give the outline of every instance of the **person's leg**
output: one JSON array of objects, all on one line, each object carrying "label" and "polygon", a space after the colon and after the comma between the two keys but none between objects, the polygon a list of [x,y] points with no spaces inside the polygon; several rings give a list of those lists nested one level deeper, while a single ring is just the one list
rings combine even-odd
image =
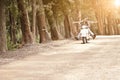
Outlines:
[{"label": "person's leg", "polygon": [[85,42],[88,43],[87,38],[86,36],[85,38]]},{"label": "person's leg", "polygon": [[85,37],[82,37],[82,41],[84,45],[85,43]]}]

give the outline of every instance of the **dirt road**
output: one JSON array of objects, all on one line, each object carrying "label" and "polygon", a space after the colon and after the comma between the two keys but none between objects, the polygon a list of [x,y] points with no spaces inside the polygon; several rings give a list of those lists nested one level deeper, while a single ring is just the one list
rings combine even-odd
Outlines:
[{"label": "dirt road", "polygon": [[96,36],[98,37],[94,40],[90,40],[88,44],[81,44],[81,41],[69,40],[71,41],[68,40],[66,44],[59,44],[57,44],[61,42],[62,43],[62,41],[56,41],[54,45],[55,46],[50,47],[49,45],[43,47],[47,48],[43,51],[36,52],[37,54],[29,56],[19,60],[11,62],[12,63],[1,65],[0,68],[0,80],[120,80],[120,36]]}]

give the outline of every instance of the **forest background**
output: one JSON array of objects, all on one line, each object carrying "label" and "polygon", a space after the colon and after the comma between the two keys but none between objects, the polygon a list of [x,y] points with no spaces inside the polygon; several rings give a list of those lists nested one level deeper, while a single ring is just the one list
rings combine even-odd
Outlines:
[{"label": "forest background", "polygon": [[[74,38],[79,32],[80,28],[80,26],[79,22],[85,18],[88,18],[91,23],[91,27],[90,27],[93,32],[98,35],[119,35],[120,33],[120,8],[119,6],[120,2],[117,0],[69,0],[0,0],[0,52],[5,52],[8,50],[12,50],[18,48],[20,48],[25,45],[29,45],[39,43],[44,43],[50,41],[57,40]],[[74,23],[74,22],[78,22],[79,23]]]}]

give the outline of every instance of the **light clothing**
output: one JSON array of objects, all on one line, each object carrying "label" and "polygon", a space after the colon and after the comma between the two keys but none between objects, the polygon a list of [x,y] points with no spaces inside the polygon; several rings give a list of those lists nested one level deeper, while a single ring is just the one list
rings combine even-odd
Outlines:
[{"label": "light clothing", "polygon": [[85,28],[81,29],[80,33],[83,43],[83,44],[87,43],[87,39],[89,32],[88,33],[88,28]]},{"label": "light clothing", "polygon": [[88,26],[84,25],[83,24],[82,28],[77,37],[79,39],[81,37],[88,37],[89,35],[89,30]]},{"label": "light clothing", "polygon": [[89,33],[88,29],[81,29],[80,33],[81,37],[87,37]]},{"label": "light clothing", "polygon": [[94,33],[90,30],[89,26],[85,25],[84,26],[83,24],[82,29],[88,29],[88,31],[90,35],[94,35]]},{"label": "light clothing", "polygon": [[85,25],[84,24],[81,28],[81,30],[77,36],[78,39],[80,39],[80,37],[87,37],[85,38],[90,39],[90,35],[92,38],[94,35],[94,33],[90,30],[89,26]]}]

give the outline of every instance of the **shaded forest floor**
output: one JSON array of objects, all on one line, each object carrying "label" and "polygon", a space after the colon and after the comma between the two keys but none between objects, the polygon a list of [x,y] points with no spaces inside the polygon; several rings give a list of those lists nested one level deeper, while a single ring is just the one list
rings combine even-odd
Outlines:
[{"label": "shaded forest floor", "polygon": [[80,44],[82,43],[80,39],[79,41],[73,40],[60,40],[47,43],[43,44],[38,44],[30,46],[26,46],[22,48],[15,51],[10,51],[5,54],[0,55],[0,76],[1,80],[120,80],[120,76],[119,78],[120,72],[120,36],[97,36],[95,40],[90,40],[88,44]]}]

